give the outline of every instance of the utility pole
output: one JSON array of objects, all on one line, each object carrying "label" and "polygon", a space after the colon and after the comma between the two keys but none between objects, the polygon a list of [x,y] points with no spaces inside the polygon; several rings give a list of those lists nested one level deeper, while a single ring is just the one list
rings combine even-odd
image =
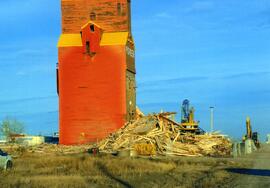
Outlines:
[{"label": "utility pole", "polygon": [[214,107],[211,106],[210,109],[210,128],[211,134],[214,130]]}]

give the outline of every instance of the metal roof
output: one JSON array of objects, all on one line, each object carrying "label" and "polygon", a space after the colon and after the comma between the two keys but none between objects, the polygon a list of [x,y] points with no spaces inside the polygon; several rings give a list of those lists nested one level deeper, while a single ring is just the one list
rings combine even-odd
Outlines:
[{"label": "metal roof", "polygon": [[[120,45],[126,45],[126,44],[128,40],[128,32],[114,32],[110,33],[103,33],[101,38],[100,45],[101,46]],[[79,34],[62,34],[58,42],[58,47],[79,47],[83,46],[82,41],[81,35]]]},{"label": "metal roof", "polygon": [[103,33],[100,44],[100,46],[117,45],[126,45],[128,38],[128,32],[115,32],[111,33]]},{"label": "metal roof", "polygon": [[58,42],[58,47],[66,47],[79,46],[83,46],[82,43],[81,35],[79,34],[62,34],[60,37],[59,41]]}]

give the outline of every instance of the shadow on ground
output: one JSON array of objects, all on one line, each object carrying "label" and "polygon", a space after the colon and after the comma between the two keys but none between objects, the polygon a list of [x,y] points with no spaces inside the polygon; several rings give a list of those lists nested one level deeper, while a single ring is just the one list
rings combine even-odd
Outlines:
[{"label": "shadow on ground", "polygon": [[253,169],[237,168],[231,168],[226,170],[229,171],[227,172],[242,174],[248,175],[263,176],[269,176],[270,178],[270,170],[258,169]]},{"label": "shadow on ground", "polygon": [[105,166],[105,165],[102,164],[98,162],[97,161],[96,165],[102,173],[113,180],[117,182],[123,186],[127,188],[132,188],[132,186],[128,183],[124,181],[119,178],[116,177],[111,174]]}]

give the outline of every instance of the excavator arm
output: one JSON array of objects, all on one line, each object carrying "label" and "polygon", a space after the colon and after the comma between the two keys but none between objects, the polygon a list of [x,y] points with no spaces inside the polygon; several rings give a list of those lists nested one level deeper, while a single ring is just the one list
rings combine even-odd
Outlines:
[{"label": "excavator arm", "polygon": [[246,125],[247,135],[246,133],[247,139],[252,139],[252,131],[250,117],[247,117],[246,120]]}]

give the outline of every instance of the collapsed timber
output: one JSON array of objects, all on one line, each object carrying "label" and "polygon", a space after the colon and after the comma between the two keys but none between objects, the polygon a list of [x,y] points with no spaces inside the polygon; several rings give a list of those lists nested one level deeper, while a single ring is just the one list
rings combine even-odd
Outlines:
[{"label": "collapsed timber", "polygon": [[231,152],[231,141],[226,136],[216,133],[207,134],[207,133],[199,135],[187,132],[183,129],[182,125],[169,118],[172,113],[162,113],[158,114],[153,114],[146,116],[140,116],[136,121],[128,123],[122,128],[105,139],[98,143],[99,152],[108,153],[130,152],[130,155],[156,155],[189,156],[228,156]]}]

